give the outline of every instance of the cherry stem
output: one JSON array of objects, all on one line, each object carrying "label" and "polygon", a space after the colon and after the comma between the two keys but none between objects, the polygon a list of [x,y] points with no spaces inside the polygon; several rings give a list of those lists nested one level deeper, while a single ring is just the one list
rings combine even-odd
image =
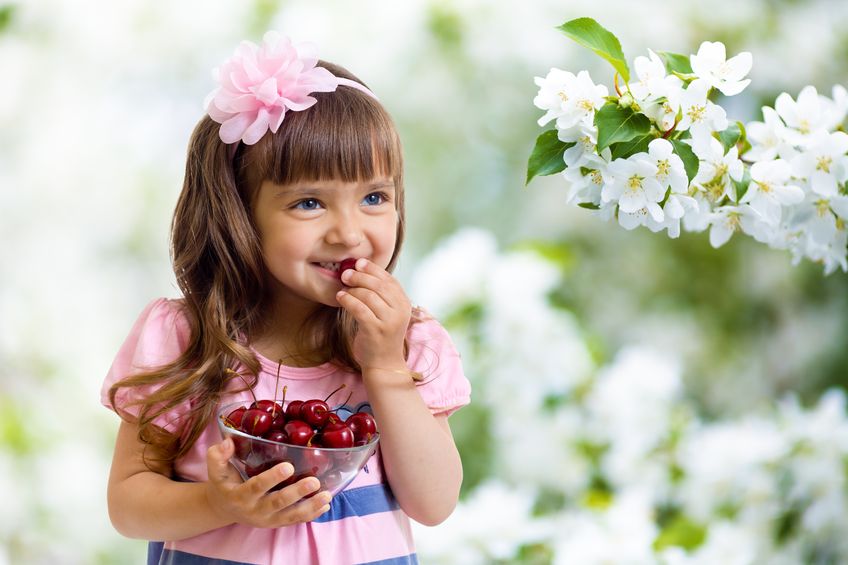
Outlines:
[{"label": "cherry stem", "polygon": [[230,374],[234,375],[238,377],[243,381],[246,386],[246,390],[248,390],[251,394],[254,399],[254,402],[258,402],[256,397],[252,389],[243,376],[239,373],[229,368],[225,369],[225,374]]},{"label": "cherry stem", "polygon": [[619,82],[619,73],[615,73],[614,78],[614,85],[616,92],[620,98],[622,95],[622,93],[620,89]]},{"label": "cherry stem", "polygon": [[331,397],[337,392],[341,390],[346,387],[346,383],[342,383],[339,387],[330,393],[324,400],[326,403],[329,399]]},{"label": "cherry stem", "polygon": [[352,390],[345,401],[334,409],[329,411],[332,412],[336,412],[341,408],[345,406],[350,400],[352,396]]},{"label": "cherry stem", "polygon": [[284,385],[282,392],[281,406],[284,407],[285,407],[285,401],[287,390],[287,385]]},{"label": "cherry stem", "polygon": [[282,359],[278,360],[278,365],[276,373],[275,389],[274,394],[272,413],[272,418],[276,417],[276,411],[277,405],[276,401],[277,395],[277,391],[279,383],[280,371],[282,363]]}]

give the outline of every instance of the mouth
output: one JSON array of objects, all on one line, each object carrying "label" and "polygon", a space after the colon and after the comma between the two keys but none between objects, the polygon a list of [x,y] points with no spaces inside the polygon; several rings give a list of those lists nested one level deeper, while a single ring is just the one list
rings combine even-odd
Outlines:
[{"label": "mouth", "polygon": [[356,261],[354,258],[346,258],[341,261],[337,262],[326,261],[314,262],[312,264],[320,269],[330,276],[340,279],[343,272],[348,269],[354,268]]},{"label": "mouth", "polygon": [[316,262],[318,263],[313,263],[329,271],[337,272],[340,270],[341,264],[340,262]]}]

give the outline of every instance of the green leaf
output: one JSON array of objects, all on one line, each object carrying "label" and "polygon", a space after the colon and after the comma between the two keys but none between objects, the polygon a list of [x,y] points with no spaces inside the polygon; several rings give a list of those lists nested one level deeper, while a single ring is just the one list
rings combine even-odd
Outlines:
[{"label": "green leaf", "polygon": [[568,21],[557,28],[567,36],[579,44],[590,49],[610,63],[627,83],[629,80],[629,70],[618,38],[593,19],[584,17]]},{"label": "green leaf", "polygon": [[688,179],[690,183],[697,174],[699,167],[699,160],[689,145],[680,140],[670,140],[673,146],[674,151],[681,159],[684,165]]},{"label": "green leaf", "polygon": [[689,57],[684,55],[670,52],[658,51],[657,53],[663,60],[668,73],[693,74]]},{"label": "green leaf", "polygon": [[629,157],[638,153],[647,152],[649,143],[656,137],[651,134],[646,134],[646,135],[638,137],[626,142],[614,143],[610,145],[611,155],[611,159],[624,158]]},{"label": "green leaf", "polygon": [[580,202],[582,203],[578,203],[578,206],[582,208],[593,210],[600,210],[600,205],[589,202]]},{"label": "green leaf", "polygon": [[559,140],[557,134],[557,130],[550,130],[543,133],[537,138],[535,146],[529,158],[525,186],[536,176],[542,176],[554,174],[563,171],[566,167],[563,157],[563,152],[576,143],[566,143]]},{"label": "green leaf", "polygon": [[750,171],[748,167],[745,167],[744,172],[742,179],[738,181],[731,179],[733,183],[735,189],[736,195],[736,202],[738,203],[740,199],[744,196],[748,189],[751,181]]},{"label": "green leaf", "polygon": [[678,546],[690,551],[700,546],[706,537],[707,529],[703,526],[693,521],[682,515],[677,515],[660,533],[653,545],[655,550],[659,551],[667,547]]},{"label": "green leaf", "polygon": [[651,129],[651,123],[648,117],[629,108],[622,108],[617,104],[607,104],[595,113],[594,123],[598,130],[597,150],[599,152],[613,143],[630,141],[637,137],[643,136],[649,133]]},{"label": "green leaf", "polygon": [[717,133],[717,138],[723,145],[725,153],[729,151],[734,146],[741,141],[745,141],[744,125],[738,121],[731,124],[723,131]]}]

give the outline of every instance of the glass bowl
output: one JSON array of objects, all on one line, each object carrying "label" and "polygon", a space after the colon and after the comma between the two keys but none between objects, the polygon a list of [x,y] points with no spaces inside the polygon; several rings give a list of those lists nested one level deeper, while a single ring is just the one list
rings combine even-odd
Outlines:
[{"label": "glass bowl", "polygon": [[325,490],[334,495],[344,489],[356,476],[376,451],[379,438],[379,433],[374,436],[368,444],[347,448],[306,447],[287,444],[253,436],[224,424],[225,417],[235,409],[250,404],[243,402],[234,402],[220,407],[216,414],[217,423],[223,438],[232,438],[235,446],[235,453],[231,461],[244,480],[256,475],[282,462],[290,462],[294,468],[294,474],[288,479],[280,483],[271,490],[276,490],[310,476],[317,477],[321,484],[320,490]]}]

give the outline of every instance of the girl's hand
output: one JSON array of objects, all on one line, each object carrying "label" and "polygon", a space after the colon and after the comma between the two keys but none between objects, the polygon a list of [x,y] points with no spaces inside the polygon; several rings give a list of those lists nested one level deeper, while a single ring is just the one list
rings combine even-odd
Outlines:
[{"label": "girl's hand", "polygon": [[234,453],[234,443],[228,438],[221,443],[211,446],[207,452],[207,467],[209,479],[207,483],[207,497],[212,508],[221,516],[234,522],[254,527],[275,528],[313,520],[329,510],[330,494],[325,491],[297,504],[305,496],[316,491],[321,486],[315,477],[305,478],[278,491],[268,492],[275,486],[290,477],[294,471],[291,463],[282,463],[245,481],[241,477],[228,460]]},{"label": "girl's hand", "polygon": [[340,305],[352,314],[359,324],[359,328],[353,344],[353,354],[363,371],[370,368],[395,369],[406,369],[403,347],[412,312],[411,303],[399,282],[389,273],[378,265],[361,257],[356,263],[356,268],[346,270],[341,277],[342,282],[349,287],[337,293],[336,297]]}]

